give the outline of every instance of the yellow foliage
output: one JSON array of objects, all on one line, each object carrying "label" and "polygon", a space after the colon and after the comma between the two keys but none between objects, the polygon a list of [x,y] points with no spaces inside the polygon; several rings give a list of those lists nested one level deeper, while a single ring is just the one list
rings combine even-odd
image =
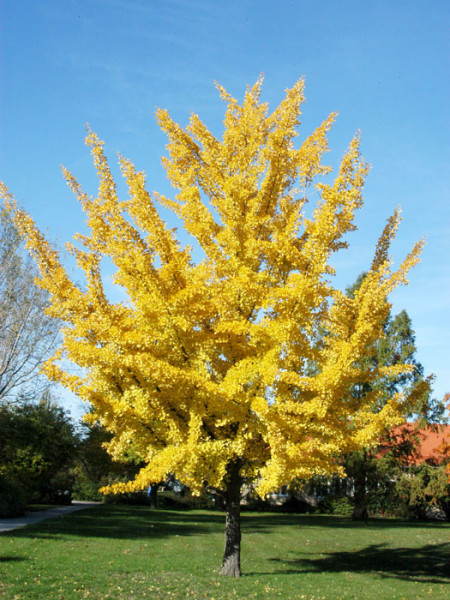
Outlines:
[{"label": "yellow foliage", "polygon": [[[2,194],[41,271],[39,284],[52,295],[51,314],[65,321],[63,347],[45,366],[45,372],[93,404],[92,416],[115,435],[108,449],[117,459],[131,447],[147,463],[134,482],[111,487],[104,492],[142,489],[171,473],[198,493],[205,482],[223,488],[228,462],[239,459],[243,474],[256,480],[261,496],[296,478],[340,471],[335,457],[374,442],[384,427],[397,424],[407,399],[397,396],[377,410],[377,391],[360,398],[353,394],[354,385],[408,372],[409,364],[386,368],[366,366],[389,309],[387,296],[396,286],[406,283],[407,272],[418,260],[422,243],[417,244],[398,270],[392,271],[388,251],[399,222],[399,211],[390,218],[378,242],[371,269],[352,299],[332,286],[331,254],[347,245],[346,234],[354,229],[355,212],[362,206],[362,188],[369,168],[360,155],[359,134],[351,141],[333,184],[316,181],[331,170],[321,160],[327,149],[327,133],[336,117],[334,113],[296,149],[295,144],[303,100],[303,80],[295,84],[272,115],[260,100],[261,79],[246,92],[242,106],[218,85],[226,109],[223,138],[219,141],[194,114],[185,130],[172,120],[167,111],[157,111],[157,120],[169,139],[164,166],[177,194],[172,200],[146,190],[144,173],[137,172],[131,161],[121,156],[120,165],[130,196],[121,202],[100,139],[90,130],[86,139],[100,180],[97,198],[89,199],[69,171],[63,173],[86,214],[89,233],[67,246],[86,276],[84,289],[70,280],[58,255],[3,185]],[[199,243],[205,258],[194,265],[189,248],[184,249],[158,214],[157,203],[172,209]],[[104,293],[100,268],[101,257],[107,257],[116,265],[115,283],[125,289],[130,302],[113,304]],[[302,211],[314,188],[321,198],[309,220]],[[66,372],[70,361],[82,368],[77,377]]]}]

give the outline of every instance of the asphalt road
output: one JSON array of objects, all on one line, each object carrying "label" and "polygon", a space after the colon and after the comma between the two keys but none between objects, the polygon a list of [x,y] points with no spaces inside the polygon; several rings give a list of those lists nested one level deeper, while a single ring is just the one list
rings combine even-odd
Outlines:
[{"label": "asphalt road", "polygon": [[19,528],[44,520],[58,517],[77,511],[97,506],[102,503],[96,502],[73,501],[72,505],[65,506],[61,506],[46,510],[33,512],[22,517],[7,519],[0,519],[0,532],[10,531]]}]

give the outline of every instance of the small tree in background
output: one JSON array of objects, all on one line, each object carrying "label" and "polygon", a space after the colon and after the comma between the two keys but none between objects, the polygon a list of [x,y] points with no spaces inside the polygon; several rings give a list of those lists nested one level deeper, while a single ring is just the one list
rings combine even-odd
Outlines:
[{"label": "small tree in background", "polygon": [[[355,228],[353,216],[362,203],[362,189],[368,168],[360,156],[358,136],[352,140],[333,183],[315,183],[321,198],[310,219],[303,212],[312,183],[331,169],[321,163],[334,114],[298,147],[294,146],[303,100],[303,81],[296,83],[272,114],[260,99],[260,80],[246,92],[242,106],[220,86],[220,93],[227,106],[222,141],[215,137],[195,114],[185,130],[173,121],[166,111],[157,111],[158,122],[169,137],[168,156],[163,163],[177,194],[174,200],[145,191],[145,177],[124,157],[119,162],[129,189],[129,198],[121,201],[100,140],[91,131],[87,137],[101,185],[95,200],[84,194],[75,178],[65,170],[67,180],[87,215],[88,235],[76,235],[78,246],[68,245],[86,276],[85,290],[70,280],[55,250],[43,237],[28,214],[18,208],[4,186],[3,194],[41,270],[40,285],[53,296],[49,314],[64,320],[63,346],[45,366],[48,376],[64,384],[95,407],[92,417],[113,434],[108,450],[118,458],[132,444],[146,465],[133,481],[104,491],[140,490],[170,474],[199,494],[206,482],[224,493],[227,508],[225,549],[221,573],[240,576],[240,492],[243,481],[255,481],[261,497],[296,478],[343,471],[335,457],[371,444],[387,426],[398,424],[412,398],[398,394],[377,406],[378,389],[359,396],[352,393],[356,382],[364,384],[410,372],[411,365],[382,366],[370,360],[390,309],[386,297],[397,286],[407,282],[406,274],[417,261],[422,244],[418,244],[395,272],[387,252],[399,223],[398,211],[389,219],[376,248],[372,267],[352,299],[332,285],[331,255],[348,245],[344,236]],[[156,211],[157,201],[173,210],[202,248],[204,258],[195,265],[189,248],[182,248]],[[100,270],[101,257],[109,257],[117,267],[114,282],[126,290],[129,302],[113,303],[105,295]],[[85,374],[70,375],[61,359],[80,365]]]}]

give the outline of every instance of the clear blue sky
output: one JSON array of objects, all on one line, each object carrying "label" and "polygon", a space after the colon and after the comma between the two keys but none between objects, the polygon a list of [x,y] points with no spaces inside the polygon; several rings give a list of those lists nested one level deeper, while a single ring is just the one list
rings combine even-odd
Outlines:
[{"label": "clear blue sky", "polygon": [[[357,217],[358,231],[349,236],[350,248],[337,259],[339,285],[347,286],[370,264],[374,245],[386,219],[398,204],[403,208],[403,224],[392,249],[397,265],[418,238],[428,237],[422,263],[410,274],[411,285],[393,293],[394,312],[405,308],[411,316],[416,333],[419,361],[436,376],[435,393],[439,397],[450,390],[450,376],[449,111],[450,3],[446,0],[333,1],[197,0],[4,0],[1,4],[0,177],[50,236],[62,243],[83,227],[83,215],[64,182],[59,167],[63,164],[75,174],[90,195],[96,192],[96,180],[88,151],[82,142],[87,121],[105,142],[112,161],[119,150],[147,172],[150,189],[170,192],[160,162],[166,141],[154,122],[155,106],[168,108],[174,118],[184,126],[193,110],[219,135],[224,108],[213,85],[216,79],[238,98],[262,71],[265,75],[263,97],[273,108],[282,98],[283,90],[304,75],[307,95],[301,135],[308,135],[332,110],[341,113],[330,137],[329,163],[336,165],[355,131],[361,129],[363,154],[372,165],[365,192],[365,206]],[[81,411],[76,400],[66,399],[76,415]]]}]

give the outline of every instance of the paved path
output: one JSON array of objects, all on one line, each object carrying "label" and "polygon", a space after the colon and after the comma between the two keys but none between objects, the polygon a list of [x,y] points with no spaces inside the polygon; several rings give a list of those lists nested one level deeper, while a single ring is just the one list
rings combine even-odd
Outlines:
[{"label": "paved path", "polygon": [[19,528],[47,519],[59,517],[73,512],[97,506],[102,503],[96,502],[73,501],[72,505],[65,506],[61,506],[46,510],[33,512],[22,517],[7,519],[0,519],[0,532],[10,531]]}]

